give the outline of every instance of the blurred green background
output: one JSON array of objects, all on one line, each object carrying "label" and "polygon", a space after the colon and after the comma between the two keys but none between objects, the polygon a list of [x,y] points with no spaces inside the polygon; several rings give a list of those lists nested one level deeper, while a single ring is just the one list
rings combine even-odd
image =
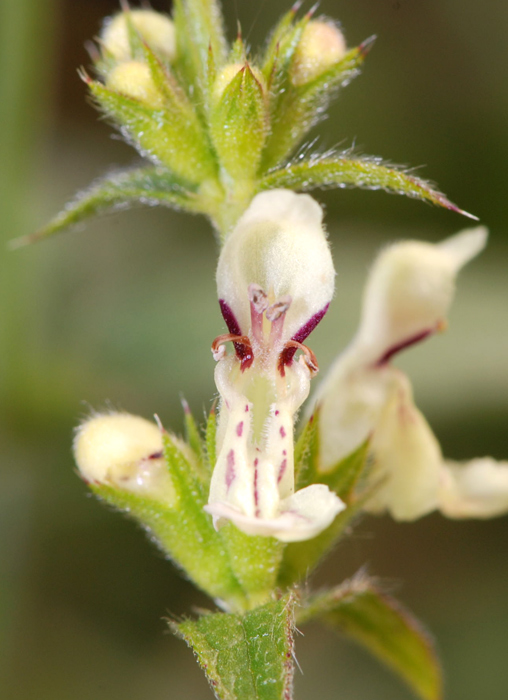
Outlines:
[{"label": "blurred green background", "polygon": [[[135,153],[116,138],[87,102],[76,68],[90,63],[83,43],[98,33],[101,18],[117,9],[115,0],[0,0],[0,208],[1,214],[0,301],[0,697],[6,700],[156,700],[212,697],[186,646],[167,635],[163,615],[208,605],[131,523],[95,502],[75,474],[70,452],[72,429],[89,408],[112,406],[148,416],[157,411],[165,424],[181,431],[180,391],[200,416],[214,395],[210,341],[223,330],[214,292],[215,244],[206,221],[163,210],[139,210],[90,223],[85,229],[27,249],[7,253],[6,242],[43,224],[74,192],[111,167],[135,162]],[[504,0],[323,0],[319,10],[342,21],[351,45],[375,33],[379,38],[362,75],[344,91],[317,133],[324,148],[339,144],[412,166],[427,165],[418,173],[435,179],[452,200],[477,215],[493,232],[488,250],[462,274],[448,332],[400,359],[414,380],[416,398],[451,457],[508,456],[508,298],[506,193],[508,189],[508,3]],[[365,564],[428,624],[438,642],[446,670],[448,700],[505,700],[508,695],[508,556],[508,520],[455,523],[433,515],[411,525],[397,525],[385,518],[365,520],[316,575],[316,585],[339,581]],[[384,193],[336,191],[316,195],[324,203],[338,272],[336,300],[311,342],[324,371],[354,331],[368,261],[383,242],[405,236],[437,240],[469,224],[456,215]],[[370,658],[318,626],[296,640],[302,673],[296,671],[296,697],[326,700],[404,700],[410,693]],[[288,5],[278,0],[255,3],[239,0],[226,2],[226,16],[232,33],[238,19],[254,47]]]}]

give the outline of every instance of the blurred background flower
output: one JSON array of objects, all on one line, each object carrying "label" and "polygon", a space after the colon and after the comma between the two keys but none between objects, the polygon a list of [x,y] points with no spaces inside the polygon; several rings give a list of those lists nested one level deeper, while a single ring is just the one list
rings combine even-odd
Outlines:
[{"label": "blurred background flower", "polygon": [[[205,680],[184,645],[165,634],[164,613],[180,614],[210,603],[195,592],[129,522],[96,504],[74,472],[70,451],[73,427],[89,408],[112,407],[149,417],[155,412],[176,431],[182,428],[181,391],[197,415],[208,409],[214,394],[211,341],[224,327],[216,301],[214,278],[217,249],[206,221],[161,209],[141,210],[88,223],[87,228],[17,252],[6,252],[6,242],[45,223],[75,192],[108,169],[137,160],[85,100],[85,89],[75,69],[91,64],[83,44],[99,32],[101,19],[119,9],[115,0],[2,0],[0,11],[0,198],[2,248],[0,267],[0,695],[7,700],[147,700],[211,697]],[[340,145],[414,166],[427,165],[417,173],[434,179],[451,199],[475,214],[492,230],[488,250],[461,275],[448,332],[401,358],[397,364],[412,374],[416,399],[446,451],[458,459],[485,454],[507,458],[508,373],[507,176],[508,50],[506,36],[508,5],[502,0],[482,4],[469,0],[341,0],[323,0],[319,11],[341,21],[350,46],[375,33],[379,38],[360,78],[347,88],[315,134],[324,148]],[[504,700],[507,694],[508,560],[504,555],[508,533],[508,520],[453,522],[434,515],[404,526],[383,518],[367,518],[318,573],[315,582],[337,583],[367,561],[371,573],[385,577],[437,637],[446,670],[448,700]],[[317,194],[325,205],[338,276],[336,298],[311,343],[324,372],[355,330],[366,269],[382,242],[408,237],[437,241],[468,224],[455,214],[382,193],[349,190]],[[318,628],[310,628],[296,646],[304,675],[296,674],[297,697],[350,700],[403,700],[409,693],[365,655]],[[238,18],[249,42],[257,46],[288,4],[279,0],[255,3],[227,0],[224,8],[232,35]],[[165,0],[151,3],[156,10],[168,10]]]}]

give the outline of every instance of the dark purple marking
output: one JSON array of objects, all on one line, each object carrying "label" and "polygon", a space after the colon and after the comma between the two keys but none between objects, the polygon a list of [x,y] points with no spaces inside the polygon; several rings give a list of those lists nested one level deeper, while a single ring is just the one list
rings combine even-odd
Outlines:
[{"label": "dark purple marking", "polygon": [[278,411],[280,410],[276,410],[275,412],[275,416],[278,416],[280,412]]},{"label": "dark purple marking", "polygon": [[281,426],[279,431],[282,439],[286,437],[286,432],[284,427],[282,426]]},{"label": "dark purple marking", "polygon": [[219,300],[220,309],[227,326],[230,333],[236,335],[242,335],[242,332],[235,316],[228,304],[222,299]]},{"label": "dark purple marking", "polygon": [[257,457],[254,461],[254,500],[256,508],[255,515],[259,518],[260,512],[258,506],[259,502],[258,483],[258,460]]},{"label": "dark purple marking", "polygon": [[249,412],[249,406],[248,403],[245,407],[245,412]]},{"label": "dark purple marking", "polygon": [[148,459],[152,460],[159,459],[163,457],[163,451],[162,450],[149,454]]},{"label": "dark purple marking", "polygon": [[287,451],[285,450],[284,449],[282,453],[285,457],[287,455]]},{"label": "dark purple marking", "polygon": [[428,329],[389,348],[374,365],[377,367],[381,367],[387,364],[391,359],[394,356],[403,350],[425,339],[434,333],[436,329]]},{"label": "dark purple marking", "polygon": [[287,461],[288,460],[284,459],[281,464],[279,470],[277,481],[277,483],[280,483],[284,475],[285,471],[287,467]]},{"label": "dark purple marking", "polygon": [[234,450],[230,450],[227,456],[226,482],[227,489],[228,491],[236,476],[235,469],[235,455]]},{"label": "dark purple marking", "polygon": [[[242,335],[242,332],[238,322],[233,312],[228,304],[223,299],[219,299],[220,309],[229,331],[232,335]],[[242,372],[249,367],[253,361],[252,349],[240,343],[234,343],[235,352],[238,358],[241,362],[241,366]]]},{"label": "dark purple marking", "polygon": [[243,432],[243,421],[239,422],[236,427],[236,432],[239,437],[241,437]]},{"label": "dark purple marking", "polygon": [[[299,330],[292,338],[292,340],[302,343],[316,327],[325,315],[329,307],[329,302],[324,308],[312,316]],[[297,349],[293,347],[282,349],[279,360],[279,368],[281,368],[281,373],[283,377],[284,375],[283,369],[285,365],[290,365],[292,361]]]}]

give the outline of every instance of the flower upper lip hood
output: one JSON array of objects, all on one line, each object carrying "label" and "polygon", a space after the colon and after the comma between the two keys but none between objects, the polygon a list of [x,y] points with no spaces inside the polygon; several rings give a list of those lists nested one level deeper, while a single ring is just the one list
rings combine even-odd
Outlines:
[{"label": "flower upper lip hood", "polygon": [[497,463],[489,457],[460,465],[444,460],[439,444],[426,420],[414,404],[411,385],[404,373],[391,365],[390,360],[399,351],[424,339],[445,326],[447,313],[453,297],[455,277],[462,266],[483,249],[488,234],[484,227],[464,231],[438,244],[409,241],[393,245],[384,250],[375,262],[366,286],[360,327],[351,344],[338,359],[318,392],[316,400],[320,408],[321,467],[325,473],[369,437],[373,465],[372,480],[379,482],[377,489],[366,505],[366,509],[375,512],[389,511],[397,520],[411,520],[438,508],[449,517],[488,517],[508,510],[508,463]]},{"label": "flower upper lip hood", "polygon": [[435,332],[445,325],[447,315],[454,293],[456,276],[461,267],[477,255],[486,245],[487,231],[482,227],[466,230],[437,244],[415,241],[405,241],[389,246],[381,252],[370,273],[364,295],[362,316],[359,329],[353,344],[357,353],[360,349],[367,356],[370,352],[372,361],[382,364],[399,351]]},{"label": "flower upper lip hood", "polygon": [[[230,333],[216,339],[211,347],[217,363],[215,378],[221,399],[218,433],[218,455],[212,478],[207,511],[212,514],[217,528],[225,520],[230,520],[245,533],[276,537],[283,541],[304,540],[314,536],[327,527],[345,504],[325,486],[316,483],[294,494],[293,426],[296,414],[309,392],[311,375],[318,370],[314,354],[301,343],[324,315],[333,296],[335,272],[323,227],[321,207],[310,197],[283,190],[274,190],[256,196],[226,241],[218,263],[217,282],[220,305]],[[234,342],[236,354],[226,355],[224,345],[228,341]],[[295,362],[294,355],[299,348],[303,356]]]},{"label": "flower upper lip hood", "polygon": [[256,196],[225,243],[217,268],[217,286],[220,305],[230,332],[241,335],[246,334],[251,326],[251,301],[246,291],[250,285],[256,285],[267,294],[268,305],[282,300],[291,301],[285,314],[283,333],[277,344],[277,349],[291,338],[301,343],[323,317],[333,296],[335,273],[327,241],[323,232],[321,207],[308,195],[297,195],[288,190],[276,189]]}]

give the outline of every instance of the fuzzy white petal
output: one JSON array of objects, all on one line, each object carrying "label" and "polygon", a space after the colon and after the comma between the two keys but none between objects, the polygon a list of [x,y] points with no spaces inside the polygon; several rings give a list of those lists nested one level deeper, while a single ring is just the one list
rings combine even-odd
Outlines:
[{"label": "fuzzy white petal", "polygon": [[487,229],[481,227],[464,231],[438,244],[415,241],[404,241],[388,247],[377,258],[370,273],[364,296],[362,317],[356,343],[362,346],[371,348],[373,361],[380,358],[388,351],[399,344],[407,342],[423,333],[433,333],[445,320],[455,291],[455,278],[460,268],[481,251],[486,241]]},{"label": "fuzzy white petal", "polygon": [[325,309],[333,296],[335,272],[327,240],[323,228],[321,207],[308,195],[298,195],[288,190],[279,189],[257,194],[226,241],[220,256],[217,271],[217,285],[219,299],[225,302],[234,313],[242,333],[246,333],[250,325],[250,308],[247,290],[250,284],[258,284],[274,301],[286,296],[290,296],[292,301],[284,322],[284,335],[289,339],[311,318]]},{"label": "fuzzy white petal", "polygon": [[447,516],[451,518],[488,518],[508,513],[508,462],[499,462],[489,457],[475,459],[465,463],[446,461],[443,466],[439,492],[440,510]]}]

